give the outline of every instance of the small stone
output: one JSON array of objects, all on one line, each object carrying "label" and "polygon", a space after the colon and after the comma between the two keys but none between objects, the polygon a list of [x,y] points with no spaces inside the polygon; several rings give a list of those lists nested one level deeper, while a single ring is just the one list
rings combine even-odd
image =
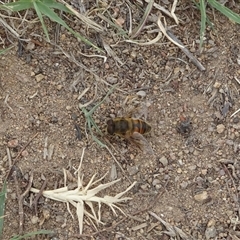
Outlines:
[{"label": "small stone", "polygon": [[220,125],[217,125],[217,131],[219,134],[224,132],[225,128],[226,127],[222,124],[218,124]]},{"label": "small stone", "polygon": [[47,221],[50,217],[50,211],[46,209],[43,209],[42,212],[43,214],[43,216]]},{"label": "small stone", "polygon": [[138,166],[131,166],[133,167],[128,167],[127,170],[130,176],[135,175],[139,170]]},{"label": "small stone", "polygon": [[63,223],[65,219],[64,218],[63,216],[59,215],[57,215],[56,218],[56,222],[61,223]]},{"label": "small stone", "polygon": [[147,190],[147,189],[149,185],[150,184],[145,184],[141,185],[141,187],[142,190]]},{"label": "small stone", "polygon": [[115,164],[112,164],[110,172],[110,181],[112,181],[117,179],[117,169]]},{"label": "small stone", "polygon": [[181,183],[180,186],[182,189],[186,189],[189,184],[187,184],[189,183],[185,181]]},{"label": "small stone", "polygon": [[37,224],[37,223],[39,219],[37,216],[33,216],[31,219],[32,224]]},{"label": "small stone", "polygon": [[18,140],[17,139],[14,139],[10,140],[7,144],[9,148],[16,148],[19,144]]},{"label": "small stone", "polygon": [[177,173],[181,174],[182,173],[182,169],[180,168],[178,168],[177,171]]},{"label": "small stone", "polygon": [[66,106],[66,110],[68,110],[68,111],[72,109],[72,106]]},{"label": "small stone", "polygon": [[155,179],[152,181],[152,185],[155,186],[159,184],[160,184],[161,181],[159,179]]},{"label": "small stone", "polygon": [[198,150],[194,150],[193,154],[194,156],[198,156],[199,155],[199,151]]},{"label": "small stone", "polygon": [[62,88],[64,86],[60,84],[58,85],[56,86],[58,87],[56,87],[59,92]]},{"label": "small stone", "polygon": [[146,96],[146,92],[141,90],[142,91],[138,91],[136,94],[141,97],[145,97]]},{"label": "small stone", "polygon": [[38,82],[42,81],[45,77],[43,74],[39,74],[35,76],[36,81]]},{"label": "small stone", "polygon": [[28,151],[27,150],[23,150],[21,154],[21,156],[25,157],[29,155]]},{"label": "small stone", "polygon": [[207,169],[202,169],[201,172],[204,176],[207,174]]},{"label": "small stone", "polygon": [[210,239],[215,239],[216,235],[217,235],[217,231],[215,227],[215,220],[212,219],[208,222],[207,227],[205,233],[206,238],[207,240]]},{"label": "small stone", "polygon": [[207,200],[210,200],[210,196],[209,198],[207,191],[203,191],[199,193],[198,192],[195,196],[194,194],[194,198],[197,202],[201,203],[205,203],[209,201]]},{"label": "small stone", "polygon": [[220,82],[215,82],[214,84],[214,88],[218,88],[216,89],[220,88],[221,84]]},{"label": "small stone", "polygon": [[168,159],[164,156],[162,157],[161,157],[159,161],[162,163],[165,168],[168,164]]},{"label": "small stone", "polygon": [[17,194],[15,192],[10,195],[12,200],[18,199],[17,198]]},{"label": "small stone", "polygon": [[26,45],[26,50],[33,50],[35,47],[35,43],[31,42],[28,42],[27,47]]},{"label": "small stone", "polygon": [[117,77],[111,76],[109,76],[106,78],[107,82],[108,82],[112,84],[116,84],[118,81]]},{"label": "small stone", "polygon": [[190,171],[192,171],[196,170],[197,166],[195,165],[191,165],[188,167]]}]

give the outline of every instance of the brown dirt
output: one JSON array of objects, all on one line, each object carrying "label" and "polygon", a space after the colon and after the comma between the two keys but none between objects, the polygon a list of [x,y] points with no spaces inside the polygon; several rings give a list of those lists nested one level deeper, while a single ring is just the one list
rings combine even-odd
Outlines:
[{"label": "brown dirt", "polygon": [[[97,85],[97,96],[92,104],[88,106],[88,111],[105,96],[111,87],[106,84],[118,83],[117,87],[93,114],[93,118],[103,131],[106,127],[106,121],[111,117],[117,116],[126,97],[137,97],[140,103],[149,102],[148,121],[152,126],[152,134],[146,137],[153,149],[154,155],[146,155],[130,143],[117,137],[95,135],[101,140],[106,142],[123,169],[123,173],[117,164],[117,177],[123,180],[106,190],[105,194],[114,195],[126,189],[135,180],[138,184],[126,195],[133,198],[121,207],[128,216],[124,219],[120,212],[116,217],[107,206],[102,206],[103,218],[107,226],[98,225],[99,234],[88,221],[84,225],[84,235],[78,238],[89,239],[92,234],[95,239],[170,239],[165,227],[147,211],[155,213],[172,226],[178,227],[191,239],[231,239],[239,234],[239,215],[240,141],[240,114],[230,117],[233,112],[240,108],[239,85],[235,79],[240,79],[239,54],[240,27],[216,12],[213,21],[213,12],[209,9],[208,15],[214,23],[214,28],[207,31],[202,55],[198,53],[199,19],[199,10],[187,7],[188,3],[179,3],[176,13],[182,22],[171,30],[194,54],[206,68],[206,72],[200,72],[177,47],[163,37],[157,44],[145,47],[123,42],[107,24],[108,31],[102,36],[125,65],[121,66],[109,56],[104,64],[102,58],[82,56],[80,52],[87,55],[96,54],[93,50],[86,47],[63,29],[60,33],[58,44],[68,53],[72,53],[75,58],[103,80],[98,80],[90,73],[84,70],[62,54],[60,50],[44,42],[38,37],[32,37],[41,44],[35,44],[31,50],[24,50],[21,58],[16,55],[17,48],[0,57],[0,113],[0,158],[1,184],[9,170],[9,160],[6,154],[7,147],[15,143],[14,147],[9,147],[12,161],[34,135],[39,134],[32,140],[16,163],[23,175],[19,181],[20,193],[26,188],[22,179],[28,179],[31,169],[34,175],[33,186],[40,189],[45,178],[48,190],[63,186],[63,167],[73,173],[79,164],[83,147],[86,147],[82,170],[86,184],[94,173],[99,177],[105,174],[115,163],[109,152],[91,139],[90,133],[86,136],[84,115],[78,108],[78,96],[86,87],[91,88],[81,100],[82,105],[94,98]],[[38,205],[38,220],[34,223],[35,209],[29,205],[32,197],[29,193],[24,200],[24,233],[42,229],[54,230],[55,235],[48,239],[77,239],[79,230],[76,216],[73,220],[64,204],[40,197]],[[8,239],[19,232],[19,214],[15,180],[10,176],[7,188],[7,195],[4,228],[4,239]],[[54,146],[52,159],[44,158],[44,147],[46,139],[49,146]],[[143,30],[138,39],[151,39],[156,36]],[[31,31],[41,33],[41,25],[35,25],[24,36],[29,39]],[[126,5],[114,6],[119,9],[119,16],[124,17],[127,10]],[[45,210],[51,215],[40,226]],[[76,138],[76,124],[80,127],[81,139]],[[140,97],[135,94],[143,88],[146,97]],[[79,28],[79,23],[70,24],[75,29]],[[109,174],[103,182],[110,181]],[[139,21],[136,13],[134,21]],[[154,9],[153,14],[159,14]]]}]

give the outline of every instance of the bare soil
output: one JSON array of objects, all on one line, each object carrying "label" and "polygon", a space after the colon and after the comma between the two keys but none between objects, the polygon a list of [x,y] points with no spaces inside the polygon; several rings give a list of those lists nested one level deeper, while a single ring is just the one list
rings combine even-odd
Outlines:
[{"label": "bare soil", "polygon": [[[79,235],[78,221],[73,208],[74,220],[67,211],[66,204],[40,197],[37,206],[37,214],[32,203],[36,195],[29,193],[23,200],[24,218],[24,233],[45,229],[55,232],[50,236],[39,236],[35,239],[177,239],[178,231],[173,228],[171,237],[166,225],[182,230],[187,235],[181,239],[239,239],[239,220],[240,136],[240,113],[230,117],[240,106],[239,87],[240,73],[239,59],[240,53],[240,26],[231,22],[223,16],[208,8],[208,15],[214,26],[207,29],[202,54],[199,53],[199,42],[200,12],[186,1],[179,1],[176,13],[181,22],[178,26],[172,27],[172,31],[198,59],[207,70],[202,72],[197,69],[180,49],[163,37],[155,44],[148,46],[140,46],[125,42],[121,36],[116,35],[114,30],[104,22],[96,17],[96,21],[107,29],[105,33],[99,35],[112,49],[123,63],[122,66],[105,52],[98,55],[107,56],[107,60],[95,56],[87,57],[97,52],[77,40],[64,29],[60,29],[57,45],[73,57],[69,58],[57,47],[46,43],[40,36],[30,36],[34,32],[42,35],[41,24],[36,24],[26,32],[24,37],[34,39],[34,45],[24,43],[20,57],[17,46],[4,55],[0,56],[0,172],[1,186],[9,171],[10,167],[20,151],[22,155],[17,159],[14,170],[21,175],[18,179],[18,192],[23,193],[27,186],[30,174],[33,170],[33,186],[40,189],[44,181],[47,180],[46,190],[64,186],[62,168],[67,169],[73,174],[79,165],[83,147],[86,147],[82,169],[86,184],[95,172],[99,178],[109,171],[103,183],[113,180],[111,169],[116,166],[117,178],[121,178],[120,182],[105,190],[102,194],[112,196],[126,189],[132,182],[137,181],[136,186],[125,195],[132,198],[120,207],[127,214],[126,218],[120,211],[116,217],[108,207],[102,205],[102,217],[106,225],[99,225],[96,230],[88,220],[84,222],[84,235]],[[131,143],[116,136],[109,136],[105,130],[107,120],[124,112],[122,106],[126,98],[142,103],[149,102],[148,121],[152,127],[152,133],[146,136],[154,151],[153,155],[144,154]],[[3,239],[8,239],[19,233],[19,212],[16,182],[11,175],[7,185],[7,195],[5,211]],[[104,98],[115,83],[119,84],[93,114],[93,118],[104,133],[101,137],[93,127],[94,135],[107,145],[121,166],[122,171],[108,151],[93,140],[89,131],[85,126],[86,120],[78,105],[93,101],[87,108],[88,111]],[[112,3],[110,10],[118,9],[116,18],[125,18],[127,11],[126,5],[116,5]],[[149,33],[144,28],[137,39],[153,39],[157,33]],[[75,29],[85,28],[77,20],[68,24]],[[140,21],[142,14],[136,11],[133,16],[134,24]],[[48,22],[51,28],[50,35],[54,38],[55,24]],[[8,37],[2,28],[0,32],[7,44]],[[155,214],[165,221],[165,225],[155,218],[151,213]],[[47,150],[53,149],[52,156],[44,156]],[[88,91],[81,99],[77,98],[88,87]],[[95,35],[89,31],[89,37],[95,42]],[[168,25],[174,25],[173,20],[167,17]],[[152,14],[158,16],[158,11],[154,8]],[[235,11],[239,13],[239,6],[236,2]],[[166,9],[171,6],[164,0]],[[87,72],[79,64],[86,65]],[[6,155],[8,147],[11,155]]]}]

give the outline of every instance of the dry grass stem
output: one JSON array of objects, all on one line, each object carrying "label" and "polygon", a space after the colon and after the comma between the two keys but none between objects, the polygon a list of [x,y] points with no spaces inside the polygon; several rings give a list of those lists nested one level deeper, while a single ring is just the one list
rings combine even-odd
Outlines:
[{"label": "dry grass stem", "polygon": [[66,7],[75,15],[83,22],[89,27],[93,29],[98,32],[102,32],[103,30],[103,29],[100,25],[93,21],[88,17],[85,16],[81,14],[77,11],[70,5],[63,0],[57,0],[61,3]]},{"label": "dry grass stem", "polygon": [[177,237],[178,240],[180,236],[181,239],[187,240],[191,239],[188,235],[183,232],[180,228],[173,226],[165,221],[156,214],[150,211],[148,211],[148,213],[159,221],[166,227],[167,231],[163,231],[163,232],[171,237]]},{"label": "dry grass stem", "polygon": [[10,31],[8,32],[11,32],[16,38],[20,38],[20,35],[8,24],[1,18],[0,19],[0,24],[1,24],[6,28]]},{"label": "dry grass stem", "polygon": [[[175,0],[172,7],[171,12],[170,12],[166,9],[158,4],[154,2],[153,4],[153,8],[154,7],[162,12],[166,15],[174,19],[176,23],[177,24],[178,24],[178,20],[175,14],[174,15],[176,5],[177,3],[177,1]],[[151,0],[145,0],[145,2],[149,2]],[[173,12],[173,16],[172,14]]]},{"label": "dry grass stem", "polygon": [[103,46],[109,56],[110,56],[114,59],[117,64],[118,62],[121,66],[124,65],[124,64],[116,54],[106,42],[102,39]]},{"label": "dry grass stem", "polygon": [[239,111],[240,113],[240,107],[238,110],[233,113],[230,117],[232,117],[238,113]]},{"label": "dry grass stem", "polygon": [[177,0],[174,0],[174,2],[172,6],[171,13],[171,14],[177,25],[179,24],[178,18],[177,18],[175,14],[175,10],[177,5]]},{"label": "dry grass stem", "polygon": [[[42,195],[45,197],[53,200],[67,203],[67,207],[68,211],[73,218],[73,215],[70,210],[69,203],[73,205],[76,209],[76,213],[78,218],[79,226],[79,231],[81,235],[83,231],[83,225],[84,215],[88,217],[90,220],[94,220],[98,226],[99,223],[104,224],[101,219],[101,205],[104,204],[108,206],[112,211],[117,216],[116,209],[120,211],[120,212],[124,214],[121,208],[116,205],[117,203],[124,202],[132,198],[127,197],[121,198],[127,192],[134,186],[136,182],[132,184],[124,191],[114,196],[106,196],[102,197],[96,196],[99,192],[107,188],[120,181],[122,179],[118,179],[114,181],[103,184],[99,184],[97,187],[91,188],[98,183],[103,180],[106,175],[99,179],[94,181],[96,174],[94,174],[88,183],[84,188],[83,183],[83,174],[81,173],[81,169],[84,153],[83,149],[82,155],[77,173],[78,173],[78,187],[73,190],[69,190],[67,186],[60,188],[52,190],[47,190],[42,192]],[[31,187],[30,191],[39,194],[40,190]],[[87,205],[91,209],[91,213],[85,209]],[[95,209],[94,203],[98,205],[98,209],[96,213]],[[64,181],[66,184],[66,174],[64,174]]]},{"label": "dry grass stem", "polygon": [[145,24],[150,13],[152,9],[154,2],[154,0],[149,0],[149,1],[143,16],[138,26],[132,31],[131,38],[136,38],[140,33]]},{"label": "dry grass stem", "polygon": [[204,71],[206,70],[205,68],[193,55],[183,44],[174,34],[169,31],[166,30],[161,21],[160,16],[159,17],[157,23],[160,29],[163,33],[168,39],[182,50],[190,60],[200,71]]},{"label": "dry grass stem", "polygon": [[81,52],[77,52],[81,55],[89,58],[95,57],[94,58],[96,57],[103,58],[103,63],[105,63],[107,61],[107,57],[102,55],[90,55],[84,54]]},{"label": "dry grass stem", "polygon": [[160,32],[159,32],[156,38],[153,39],[148,42],[139,42],[131,40],[126,40],[126,42],[136,44],[140,46],[146,46],[154,44],[158,42],[162,37],[162,33]]}]

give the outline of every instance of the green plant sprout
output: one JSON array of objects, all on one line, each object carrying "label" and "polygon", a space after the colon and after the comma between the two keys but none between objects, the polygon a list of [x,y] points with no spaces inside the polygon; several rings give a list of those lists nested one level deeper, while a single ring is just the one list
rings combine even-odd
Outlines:
[{"label": "green plant sprout", "polygon": [[51,234],[55,233],[53,231],[45,230],[40,230],[38,231],[27,233],[21,236],[17,235],[12,237],[10,240],[24,240],[31,237],[31,238],[38,235],[45,234],[43,235],[49,234]]},{"label": "green plant sprout", "polygon": [[6,189],[7,187],[6,180],[3,185],[2,189],[0,193],[0,239],[4,239],[2,237],[3,228],[4,218],[5,205],[6,197]]},{"label": "green plant sprout", "polygon": [[207,17],[206,10],[207,4],[208,4],[213,8],[217,10],[222,14],[229,18],[230,20],[239,24],[240,24],[240,15],[234,12],[222,4],[215,0],[200,0],[198,4],[196,1],[193,1],[197,7],[200,11],[201,15],[201,19],[200,36],[200,49],[202,48],[204,36],[206,28],[206,21],[212,28],[213,26]]},{"label": "green plant sprout", "polygon": [[47,28],[44,22],[44,21],[43,17],[46,16],[52,21],[57,23],[64,27],[76,37],[80,39],[82,41],[100,51],[103,51],[95,45],[90,41],[83,36],[76,32],[67,25],[65,21],[60,18],[54,11],[54,10],[58,10],[75,15],[72,11],[63,4],[55,1],[56,0],[20,0],[18,1],[9,3],[1,4],[0,9],[9,10],[13,12],[19,12],[19,11],[31,9],[31,8],[35,10],[40,21],[47,40],[49,42],[51,41],[50,40]]},{"label": "green plant sprout", "polygon": [[12,47],[9,47],[5,49],[1,49],[0,51],[0,55],[4,54],[12,48],[15,46],[10,46]]},{"label": "green plant sprout", "polygon": [[[104,98],[89,111],[87,111],[87,109],[80,104],[79,107],[80,109],[83,113],[86,120],[86,124],[91,134],[93,140],[99,144],[99,145],[103,147],[107,147],[106,144],[105,144],[99,140],[96,136],[94,136],[92,129],[93,126],[102,137],[103,134],[93,119],[92,115],[94,112],[106,99],[113,91],[116,87],[118,85],[114,85],[108,92]],[[85,90],[84,95],[86,92]]]}]

